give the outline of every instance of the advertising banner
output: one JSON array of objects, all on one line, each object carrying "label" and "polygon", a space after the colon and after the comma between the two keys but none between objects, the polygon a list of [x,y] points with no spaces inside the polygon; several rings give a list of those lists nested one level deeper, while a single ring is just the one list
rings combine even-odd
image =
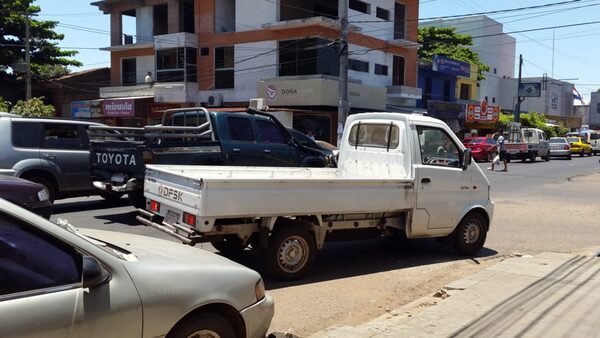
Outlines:
[{"label": "advertising banner", "polygon": [[500,108],[497,106],[482,105],[474,104],[466,104],[466,122],[497,122],[499,118]]},{"label": "advertising banner", "polygon": [[102,106],[103,116],[108,117],[130,117],[135,116],[135,108],[134,99],[114,99],[112,100],[104,100]]},{"label": "advertising banner", "polygon": [[71,114],[73,118],[87,118],[98,117],[102,116],[102,100],[86,100],[82,101],[71,101]]},{"label": "advertising banner", "polygon": [[434,71],[441,72],[447,74],[464,77],[470,77],[470,64],[442,56],[434,55],[432,63],[432,68]]}]

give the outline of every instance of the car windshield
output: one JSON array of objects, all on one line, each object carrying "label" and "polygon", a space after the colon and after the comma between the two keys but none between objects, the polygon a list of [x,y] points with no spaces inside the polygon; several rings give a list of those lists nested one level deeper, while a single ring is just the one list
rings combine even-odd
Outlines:
[{"label": "car windshield", "polygon": [[571,143],[574,142],[579,142],[580,140],[579,138],[575,137],[569,137],[568,136],[567,141]]}]

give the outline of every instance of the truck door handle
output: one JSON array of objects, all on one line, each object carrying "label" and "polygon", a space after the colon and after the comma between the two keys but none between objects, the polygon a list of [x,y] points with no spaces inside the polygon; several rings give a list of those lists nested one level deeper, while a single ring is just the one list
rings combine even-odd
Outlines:
[{"label": "truck door handle", "polygon": [[264,149],[264,153],[268,153],[267,154],[271,153],[271,150],[267,149]]},{"label": "truck door handle", "polygon": [[56,155],[54,154],[44,154],[44,157],[49,160],[54,160],[56,159]]},{"label": "truck door handle", "polygon": [[238,148],[233,148],[232,151],[235,152],[239,153],[240,151],[240,149]]},{"label": "truck door handle", "polygon": [[431,179],[429,178],[423,178],[422,180],[421,178],[421,183],[430,183],[431,181]]}]

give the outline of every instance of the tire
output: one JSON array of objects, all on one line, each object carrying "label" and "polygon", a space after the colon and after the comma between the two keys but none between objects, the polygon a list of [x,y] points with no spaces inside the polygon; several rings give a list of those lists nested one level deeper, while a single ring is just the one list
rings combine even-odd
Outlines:
[{"label": "tire", "polygon": [[529,159],[530,163],[535,163],[536,161],[537,154],[533,152],[529,154]]},{"label": "tire", "polygon": [[524,154],[521,156],[521,160],[524,164],[526,162],[528,157],[530,157],[526,154]]},{"label": "tire", "polygon": [[55,197],[56,199],[57,188],[54,182],[47,178],[42,176],[34,176],[30,177],[26,177],[27,180],[40,184],[44,186],[48,194],[50,202],[54,203]]},{"label": "tire", "polygon": [[116,201],[122,198],[124,194],[125,193],[106,192],[101,192],[100,195],[102,198],[108,201]]},{"label": "tire", "polygon": [[316,249],[314,237],[306,230],[296,225],[284,225],[275,230],[270,239],[269,247],[262,251],[263,262],[268,274],[274,277],[284,280],[294,280],[299,279],[307,275],[313,265]]},{"label": "tire", "polygon": [[198,313],[197,315],[191,316],[178,323],[166,336],[168,338],[183,338],[200,336],[203,337],[218,337],[223,338],[236,337],[235,331],[231,323],[226,318],[219,314],[213,313]]},{"label": "tire", "polygon": [[128,193],[128,199],[129,203],[135,207],[135,208],[144,209],[146,208],[146,200],[143,194],[143,190],[141,188],[140,190],[136,190]]},{"label": "tire", "polygon": [[546,160],[546,162],[550,161],[550,152],[548,151],[547,155],[543,158],[545,162]]},{"label": "tire", "polygon": [[592,151],[591,150],[588,154],[588,156],[592,157],[593,155]]},{"label": "tire", "polygon": [[242,240],[238,236],[234,235],[226,236],[224,241],[216,242],[211,242],[212,246],[225,256],[234,256],[238,255],[243,252],[246,246],[244,245]]},{"label": "tire", "polygon": [[585,153],[583,149],[582,149],[580,153],[579,154],[580,157],[584,157]]},{"label": "tire", "polygon": [[480,251],[484,244],[487,236],[488,225],[484,217],[479,213],[473,212],[466,215],[461,221],[455,230],[454,235],[454,248],[460,255],[473,255]]},{"label": "tire", "polygon": [[572,160],[572,156],[570,153],[567,157],[567,160]]}]

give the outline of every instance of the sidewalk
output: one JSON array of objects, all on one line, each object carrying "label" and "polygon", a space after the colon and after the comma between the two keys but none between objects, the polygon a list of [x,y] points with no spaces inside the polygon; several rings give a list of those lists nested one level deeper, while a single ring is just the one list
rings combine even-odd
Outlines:
[{"label": "sidewalk", "polygon": [[410,337],[488,337],[492,336],[515,337],[600,337],[600,257],[553,253],[543,253],[534,257],[528,256],[510,258],[465,278],[453,282],[431,296],[420,299],[373,320],[355,327],[345,326],[331,327],[309,337],[317,338]]}]

